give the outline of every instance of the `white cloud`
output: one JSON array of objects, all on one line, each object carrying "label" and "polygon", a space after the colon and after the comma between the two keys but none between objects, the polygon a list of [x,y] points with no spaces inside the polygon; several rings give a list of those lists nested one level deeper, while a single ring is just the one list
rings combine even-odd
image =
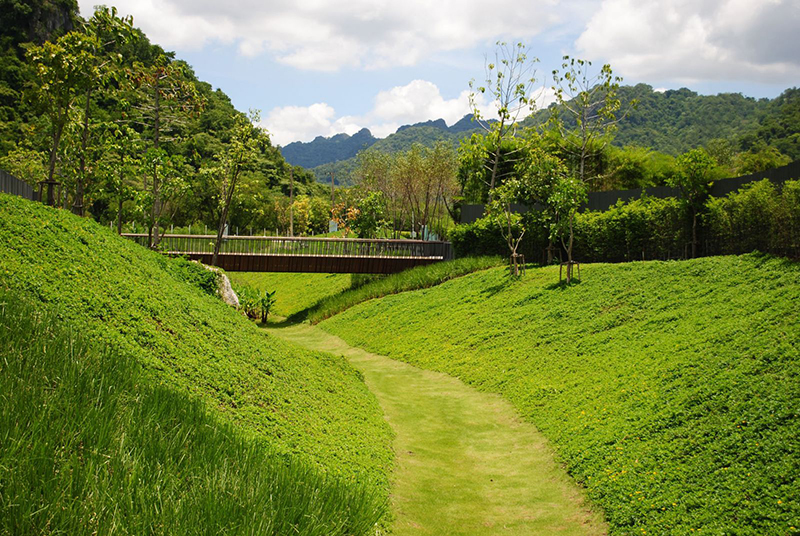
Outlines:
[{"label": "white cloud", "polygon": [[[167,48],[196,49],[211,41],[237,44],[241,54],[251,56],[267,52],[283,63],[307,70],[332,71],[345,67],[377,68],[414,65],[422,58],[439,52],[485,45],[499,38],[528,39],[559,21],[559,0],[538,0],[534,2],[519,2],[515,0],[495,0],[487,14],[487,3],[474,0],[403,0],[352,0],[345,2],[314,0],[241,0],[225,2],[214,0],[117,0],[116,4],[121,13],[134,15],[135,24],[143,29],[153,41]],[[80,0],[84,15],[90,14],[94,1]]]},{"label": "white cloud", "polygon": [[[325,103],[317,103],[307,107],[289,106],[273,108],[261,123],[270,133],[274,144],[285,145],[294,141],[309,141],[318,136],[329,136],[339,133],[353,134],[365,126],[377,137],[384,137],[394,132],[402,125],[442,118],[450,126],[472,111],[469,102],[469,91],[464,91],[452,99],[445,99],[436,85],[426,80],[415,80],[404,86],[399,86],[380,92],[375,96],[372,109],[363,116],[337,116],[334,108]],[[496,114],[496,104],[479,97],[478,104],[484,116],[491,118]]]},{"label": "white cloud", "polygon": [[593,15],[576,44],[582,55],[592,58],[600,57],[610,62],[616,71],[626,76],[646,80],[672,80],[688,84],[704,81],[736,80],[775,83],[795,82],[800,72],[800,33],[800,2],[792,0],[664,0],[657,2],[643,2],[635,0],[604,0],[599,10]]}]

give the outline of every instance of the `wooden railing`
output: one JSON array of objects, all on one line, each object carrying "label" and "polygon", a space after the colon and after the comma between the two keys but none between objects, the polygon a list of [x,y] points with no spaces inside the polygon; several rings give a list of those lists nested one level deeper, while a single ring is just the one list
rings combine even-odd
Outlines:
[{"label": "wooden railing", "polygon": [[[449,260],[453,258],[451,243],[439,241],[329,238],[299,237],[228,236],[223,239],[220,249],[221,254],[249,255],[351,257],[380,258],[427,258],[439,260]],[[168,234],[161,237],[158,249],[170,254],[183,254],[192,255],[213,253],[215,235],[184,235]],[[122,235],[144,246],[149,246],[149,239],[147,234],[130,233]]]}]

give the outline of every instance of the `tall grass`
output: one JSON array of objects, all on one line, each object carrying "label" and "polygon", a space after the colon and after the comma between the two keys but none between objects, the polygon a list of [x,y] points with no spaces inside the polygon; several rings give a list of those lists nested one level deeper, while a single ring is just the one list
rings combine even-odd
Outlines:
[{"label": "tall grass", "polygon": [[58,313],[43,313],[14,294],[0,294],[0,534],[170,534],[336,535],[375,534],[375,525],[386,511],[386,498],[379,484],[346,482],[324,475],[297,457],[276,454],[266,441],[243,436],[239,430],[208,413],[204,404],[170,388],[149,383],[136,361],[112,348],[91,344],[62,324]]},{"label": "tall grass", "polygon": [[307,309],[294,314],[290,317],[290,321],[298,321],[307,320],[314,324],[343,311],[359,303],[375,298],[407,291],[428,288],[467,274],[497,266],[504,261],[498,257],[467,257],[454,260],[418,267],[385,277],[372,280],[364,284],[345,290],[340,293],[326,297]]}]

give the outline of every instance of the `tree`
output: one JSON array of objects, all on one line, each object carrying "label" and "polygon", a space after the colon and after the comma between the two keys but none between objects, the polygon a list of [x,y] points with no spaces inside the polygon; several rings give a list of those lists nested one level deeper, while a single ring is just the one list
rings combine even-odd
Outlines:
[{"label": "tree", "polygon": [[512,177],[496,188],[494,197],[487,207],[487,215],[499,229],[510,251],[510,266],[513,277],[519,277],[521,265],[520,256],[517,252],[520,244],[527,230],[522,217],[519,213],[512,211],[512,203],[518,203],[522,186],[518,178]]},{"label": "tree", "polygon": [[785,155],[781,154],[779,150],[774,147],[766,145],[762,142],[752,147],[748,152],[740,153],[735,157],[736,169],[740,175],[755,173],[783,166],[791,163],[791,158]]},{"label": "tree", "polygon": [[73,213],[84,216],[84,196],[87,179],[87,156],[90,132],[92,96],[94,92],[104,88],[113,80],[121,76],[120,66],[123,57],[119,54],[106,52],[108,48],[130,41],[134,37],[132,16],[118,18],[116,9],[99,6],[93,16],[84,27],[84,32],[91,38],[88,42],[91,47],[91,61],[86,63],[83,120],[80,139],[79,164],[76,176],[76,187],[73,205]]},{"label": "tree", "polygon": [[692,213],[692,257],[696,257],[697,241],[697,215],[710,191],[714,178],[715,160],[703,149],[695,149],[679,156],[676,162],[679,173],[670,178],[669,185],[680,189],[683,201],[688,205]]},{"label": "tree", "polygon": [[[588,183],[598,175],[588,165],[591,158],[599,155],[610,141],[618,123],[624,119],[630,109],[618,115],[621,105],[617,94],[621,77],[614,76],[610,65],[605,63],[598,73],[592,74],[590,61],[563,56],[562,70],[553,70],[554,89],[556,101],[551,107],[550,123],[559,137],[567,157],[575,161],[576,175],[581,182]],[[629,106],[636,105],[635,99]]]},{"label": "tree", "polygon": [[356,167],[353,175],[358,186],[368,192],[380,192],[385,199],[390,217],[392,228],[392,234],[396,238],[403,225],[406,212],[401,191],[397,183],[398,177],[394,170],[396,162],[395,156],[385,152],[373,149],[368,149],[358,153],[356,159]]},{"label": "tree", "polygon": [[551,238],[559,238],[563,246],[567,253],[566,272],[566,284],[571,282],[575,262],[573,258],[574,224],[575,216],[582,203],[586,201],[586,188],[585,183],[570,175],[558,177],[554,184],[552,192],[547,201],[549,207],[553,215],[550,231]]},{"label": "tree", "polygon": [[[486,62],[484,84],[476,87],[474,79],[470,83],[470,103],[474,118],[486,133],[487,143],[487,159],[485,165],[489,173],[488,190],[489,202],[493,198],[495,186],[504,178],[500,168],[503,142],[515,136],[518,128],[517,122],[521,115],[525,117],[535,107],[535,101],[532,97],[532,92],[535,81],[533,66],[539,59],[528,57],[522,42],[512,46],[504,42],[496,42],[497,48],[495,55],[495,62]],[[497,105],[498,120],[489,122],[481,113],[476,99],[478,94],[488,94]]]},{"label": "tree", "polygon": [[[137,62],[129,74],[138,91],[134,97],[137,102],[134,108],[139,116],[139,125],[148,130],[152,143],[153,155],[160,154],[162,141],[175,141],[172,137],[179,126],[185,123],[188,116],[203,109],[205,102],[192,82],[185,79],[182,65],[161,53],[149,67]],[[150,247],[156,248],[160,240],[159,223],[164,207],[162,196],[162,178],[159,174],[158,162],[164,162],[163,157],[151,158],[145,159],[154,165],[145,172],[145,177],[149,176],[151,180],[151,202],[149,223]]]},{"label": "tree", "polygon": [[377,238],[379,233],[387,227],[387,202],[382,192],[378,191],[367,192],[365,196],[358,200],[356,216],[352,223],[352,227],[357,233],[359,238]]},{"label": "tree", "polygon": [[[560,158],[547,152],[541,147],[534,146],[529,148],[526,159],[518,166],[517,173],[518,178],[512,182],[517,185],[517,200],[532,207],[537,206],[542,208],[542,219],[548,227],[550,244],[557,239],[567,253],[566,272],[567,285],[571,282],[575,263],[573,258],[574,228],[575,215],[586,198],[586,188],[583,182],[574,177]],[[551,251],[548,246],[548,258]]]},{"label": "tree", "polygon": [[331,218],[331,207],[326,199],[318,197],[311,197],[309,201],[309,226],[312,233],[317,234],[327,233],[329,229],[329,222]]},{"label": "tree", "polygon": [[97,38],[74,31],[66,34],[54,42],[44,42],[41,46],[28,45],[26,55],[33,68],[33,81],[28,92],[29,97],[39,111],[48,117],[50,124],[50,144],[47,180],[48,185],[47,204],[51,205],[56,204],[53,185],[58,154],[65,128],[71,119],[70,112],[76,101],[90,83],[87,75],[94,63],[94,51],[98,46]]},{"label": "tree", "polygon": [[241,173],[251,162],[263,146],[265,142],[266,135],[260,127],[256,126],[260,119],[259,112],[252,109],[247,117],[239,116],[232,131],[229,145],[222,154],[218,156],[218,164],[211,170],[220,180],[221,191],[220,204],[220,218],[212,258],[212,264],[216,266],[231,203]]},{"label": "tree", "polygon": [[98,163],[100,172],[101,188],[108,200],[116,203],[117,209],[117,232],[121,234],[122,228],[123,203],[135,196],[135,186],[131,180],[142,166],[140,145],[141,141],[136,131],[126,125],[117,125],[114,129],[106,132],[106,139],[104,145],[104,153]]}]

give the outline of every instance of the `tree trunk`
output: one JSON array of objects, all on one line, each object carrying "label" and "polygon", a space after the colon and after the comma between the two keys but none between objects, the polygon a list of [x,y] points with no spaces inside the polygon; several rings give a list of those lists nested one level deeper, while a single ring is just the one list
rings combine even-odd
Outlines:
[{"label": "tree trunk", "polygon": [[[160,240],[159,233],[159,221],[161,209],[160,204],[160,187],[158,179],[157,163],[154,163],[153,172],[153,182],[152,186],[153,196],[153,204],[151,212],[151,248],[156,248]],[[160,90],[158,76],[155,80],[154,111],[154,149],[158,150],[160,146]]]},{"label": "tree trunk", "polygon": [[86,164],[86,154],[88,143],[89,125],[90,103],[92,89],[88,88],[86,92],[86,103],[84,113],[84,121],[83,130],[81,138],[81,153],[79,161],[79,170],[76,182],[76,189],[75,198],[73,204],[73,213],[82,217],[84,216],[84,199]]},{"label": "tree trunk", "polygon": [[499,163],[503,134],[504,122],[505,118],[501,118],[500,125],[498,131],[498,139],[494,159],[490,181],[489,189],[488,202],[491,203],[493,199],[493,191],[496,185],[499,167]]},{"label": "tree trunk", "polygon": [[692,236],[692,255],[691,253],[692,258],[696,258],[696,252],[697,238],[696,234],[697,218],[697,212],[696,208],[693,208],[693,213]]},{"label": "tree trunk", "polygon": [[47,180],[48,184],[47,195],[47,206],[56,206],[57,200],[54,185],[54,175],[57,158],[57,152],[63,130],[63,124],[54,127],[53,138],[53,144],[50,155]]},{"label": "tree trunk", "polygon": [[122,217],[123,199],[121,195],[118,199],[118,204],[117,227],[117,233],[121,235],[122,233]]},{"label": "tree trunk", "polygon": [[570,232],[567,250],[567,271],[566,280],[567,284],[570,284],[572,278],[573,260],[572,254],[573,250],[574,236],[574,214],[570,214],[569,227]]},{"label": "tree trunk", "polygon": [[289,236],[292,237],[294,236],[294,229],[293,222],[294,224],[293,209],[294,195],[293,170],[294,169],[290,168],[290,221]]},{"label": "tree trunk", "polygon": [[217,237],[214,247],[212,258],[212,265],[217,266],[217,261],[223,235],[229,212],[229,208],[231,204],[239,173],[238,165],[233,168],[233,175],[231,178],[230,187],[223,192],[224,198],[224,204],[218,228]]}]

